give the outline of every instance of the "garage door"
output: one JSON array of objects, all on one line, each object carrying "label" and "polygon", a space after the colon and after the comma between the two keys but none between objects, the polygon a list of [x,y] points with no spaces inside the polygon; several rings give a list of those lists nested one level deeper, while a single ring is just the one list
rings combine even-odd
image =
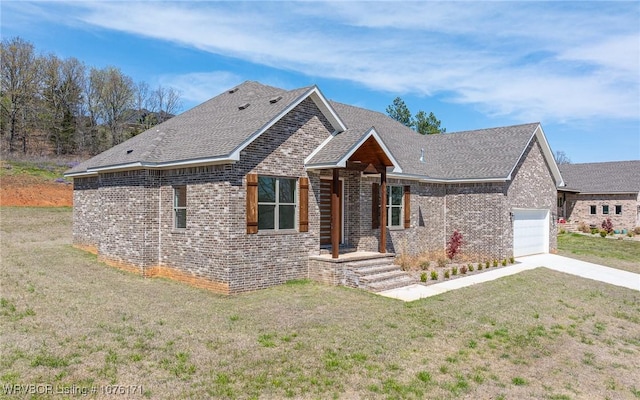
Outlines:
[{"label": "garage door", "polygon": [[526,209],[513,210],[514,217],[513,230],[514,257],[543,253],[549,252],[549,214],[548,210]]}]

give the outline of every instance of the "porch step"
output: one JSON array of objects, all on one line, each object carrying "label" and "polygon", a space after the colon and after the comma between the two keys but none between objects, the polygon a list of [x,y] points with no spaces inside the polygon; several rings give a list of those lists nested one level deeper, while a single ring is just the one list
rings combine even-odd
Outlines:
[{"label": "porch step", "polygon": [[405,274],[404,275],[393,279],[377,282],[370,283],[368,286],[368,290],[374,292],[378,292],[397,288],[411,285],[416,283],[413,278]]},{"label": "porch step", "polygon": [[406,286],[415,283],[414,279],[406,273],[397,265],[393,264],[393,258],[387,257],[381,257],[372,259],[362,260],[346,263],[345,267],[347,279],[347,285],[375,292]]}]

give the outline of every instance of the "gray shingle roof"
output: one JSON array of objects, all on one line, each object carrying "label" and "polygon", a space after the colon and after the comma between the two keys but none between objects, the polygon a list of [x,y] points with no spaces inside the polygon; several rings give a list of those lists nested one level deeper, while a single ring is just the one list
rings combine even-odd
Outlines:
[{"label": "gray shingle roof", "polygon": [[566,189],[572,190],[576,190],[583,193],[596,193],[600,194],[609,193],[635,193],[640,192],[640,160],[626,161],[572,164],[567,164],[559,165],[560,170],[566,185]]},{"label": "gray shingle roof", "polygon": [[[346,130],[336,135],[308,161],[308,166],[335,163],[343,158],[363,136],[373,127],[402,169],[402,173],[437,180],[490,179],[507,179],[539,125],[538,123],[437,135],[421,135],[381,113],[336,102],[328,103],[346,126]],[[240,85],[233,91],[227,91],[202,104],[144,132],[82,163],[66,173],[82,173],[89,169],[140,163],[151,165],[202,159],[225,158],[254,138],[259,131],[315,87],[307,87],[289,91],[248,81]],[[420,162],[421,149],[424,149],[426,162]],[[283,97],[276,102],[269,101],[279,96]]]},{"label": "gray shingle roof", "polygon": [[[350,131],[362,134],[373,126],[399,163],[404,174],[419,175],[434,179],[507,179],[540,124],[537,123],[436,135],[420,135],[411,129],[381,113],[331,101],[333,107],[347,125]],[[321,156],[323,161],[340,158],[339,150],[345,150],[346,146],[342,142],[349,143],[358,140],[353,137],[341,141],[340,146],[331,147],[331,142],[309,162],[318,164]],[[421,149],[425,150],[425,163],[420,162]]]},{"label": "gray shingle roof", "polygon": [[[153,163],[162,163],[203,158],[211,158],[227,156],[286,108],[295,100],[312,87],[301,88],[289,91],[260,84],[256,82],[247,81],[237,87],[233,93],[225,92],[98,155],[84,162],[66,173],[84,172],[89,168],[96,168],[140,162]],[[283,96],[279,101],[271,104],[270,100],[278,96]],[[248,107],[243,110],[238,107],[248,103]]]}]

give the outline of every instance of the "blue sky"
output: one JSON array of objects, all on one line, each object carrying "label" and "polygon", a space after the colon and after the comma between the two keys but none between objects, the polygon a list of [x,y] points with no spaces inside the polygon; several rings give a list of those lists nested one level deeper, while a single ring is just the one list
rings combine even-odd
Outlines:
[{"label": "blue sky", "polygon": [[116,66],[135,80],[174,87],[181,92],[185,110],[243,81],[252,80],[288,89],[317,84],[327,98],[383,112],[396,96],[402,97],[412,111],[433,111],[449,132],[540,121],[553,150],[562,150],[575,162],[586,162],[640,159],[640,2],[528,2],[124,2],[22,2],[2,0],[1,11],[2,38],[18,36],[33,43],[38,51],[65,57],[75,57],[94,67]]}]

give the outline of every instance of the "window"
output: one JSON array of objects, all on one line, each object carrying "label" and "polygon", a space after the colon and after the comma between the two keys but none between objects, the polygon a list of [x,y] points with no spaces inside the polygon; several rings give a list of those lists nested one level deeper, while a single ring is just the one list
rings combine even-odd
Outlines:
[{"label": "window", "polygon": [[185,229],[186,227],[187,212],[186,205],[186,186],[177,186],[173,188],[174,190],[174,202],[173,206],[174,212],[174,227],[177,229]]},{"label": "window", "polygon": [[616,205],[615,208],[615,214],[618,215],[622,214],[622,205]]},{"label": "window", "polygon": [[295,229],[296,207],[296,179],[258,176],[258,230],[274,230]]},{"label": "window", "polygon": [[389,186],[387,194],[387,226],[392,227],[402,227],[403,225],[402,217],[403,199],[403,186]]},{"label": "window", "polygon": [[596,207],[595,205],[591,205],[590,208],[590,213],[591,215],[595,215],[596,213]]},{"label": "window", "polygon": [[607,205],[603,205],[602,208],[602,214],[609,214],[609,206]]}]

